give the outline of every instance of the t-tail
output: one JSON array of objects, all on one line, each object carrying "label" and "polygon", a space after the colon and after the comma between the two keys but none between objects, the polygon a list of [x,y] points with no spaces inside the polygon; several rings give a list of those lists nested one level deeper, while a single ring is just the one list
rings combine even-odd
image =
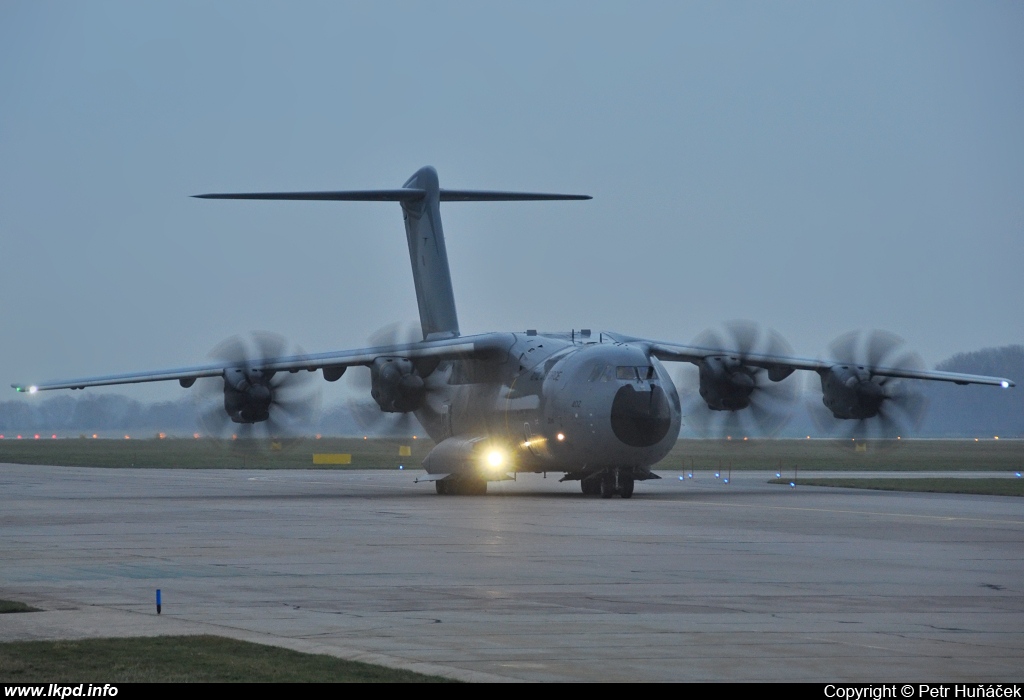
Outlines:
[{"label": "t-tail", "polygon": [[424,339],[454,337],[460,334],[450,272],[440,214],[440,202],[451,201],[588,200],[591,196],[581,195],[440,189],[437,172],[433,167],[427,166],[418,170],[400,189],[347,191],[249,193],[210,194],[195,195],[199,198],[221,199],[305,200],[322,201],[398,201],[402,209],[423,335]]}]

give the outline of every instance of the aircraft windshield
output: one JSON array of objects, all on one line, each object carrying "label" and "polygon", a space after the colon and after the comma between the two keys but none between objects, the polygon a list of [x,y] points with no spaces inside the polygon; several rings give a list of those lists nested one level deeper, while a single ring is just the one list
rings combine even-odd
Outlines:
[{"label": "aircraft windshield", "polygon": [[620,380],[647,380],[654,379],[656,375],[653,366],[619,366],[616,370],[616,378]]}]

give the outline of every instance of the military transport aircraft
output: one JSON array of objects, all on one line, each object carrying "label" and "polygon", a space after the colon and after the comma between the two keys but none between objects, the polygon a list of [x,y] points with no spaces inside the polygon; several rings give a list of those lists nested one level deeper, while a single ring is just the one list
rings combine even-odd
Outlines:
[{"label": "military transport aircraft", "polygon": [[650,471],[676,443],[684,414],[678,391],[663,363],[689,363],[697,368],[701,410],[732,420],[746,412],[767,425],[777,425],[780,407],[794,392],[777,390],[796,369],[818,373],[824,406],[832,418],[858,425],[901,426],[917,412],[906,380],[929,380],[1008,387],[1014,384],[1003,378],[923,370],[888,334],[849,335],[833,346],[832,360],[793,358],[776,334],[759,333],[749,325],[733,324],[725,337],[710,333],[691,346],[604,332],[496,332],[465,336],[460,333],[440,215],[441,201],[585,200],[589,196],[440,189],[436,170],[424,166],[400,188],[384,190],[196,195],[208,199],[371,201],[398,202],[402,209],[418,305],[422,339],[343,351],[275,356],[275,343],[258,344],[255,356],[247,357],[236,349],[219,362],[192,367],[13,386],[24,392],[176,380],[186,389],[204,377],[224,382],[221,418],[244,425],[272,420],[274,412],[292,409],[284,398],[291,375],[318,371],[332,383],[353,366],[369,368],[371,395],[381,413],[413,414],[437,444],[422,463],[438,494],[485,493],[488,481],[503,479],[516,472],[564,472],[563,480],[579,480],[584,494],[631,497],[635,481],[658,477]]}]

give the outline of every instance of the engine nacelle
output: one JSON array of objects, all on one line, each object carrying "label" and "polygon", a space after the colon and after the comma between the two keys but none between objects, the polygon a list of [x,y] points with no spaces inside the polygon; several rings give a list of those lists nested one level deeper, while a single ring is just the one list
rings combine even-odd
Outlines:
[{"label": "engine nacelle", "polygon": [[426,390],[423,378],[417,374],[413,362],[404,358],[377,358],[371,366],[371,395],[383,412],[402,413],[413,411],[422,405]]},{"label": "engine nacelle", "polygon": [[867,368],[854,365],[836,365],[820,373],[823,394],[822,403],[839,419],[865,419],[877,416],[883,403],[887,397],[884,387],[875,379]]},{"label": "engine nacelle", "polygon": [[275,373],[251,368],[229,368],[224,371],[224,409],[234,423],[250,424],[269,420],[269,410],[273,400],[273,391],[269,383]]},{"label": "engine nacelle", "polygon": [[756,386],[756,382],[753,375],[754,370],[742,364],[736,356],[712,356],[703,359],[698,365],[700,378],[699,393],[702,398],[712,410],[727,411],[740,410],[750,405],[750,397]]}]

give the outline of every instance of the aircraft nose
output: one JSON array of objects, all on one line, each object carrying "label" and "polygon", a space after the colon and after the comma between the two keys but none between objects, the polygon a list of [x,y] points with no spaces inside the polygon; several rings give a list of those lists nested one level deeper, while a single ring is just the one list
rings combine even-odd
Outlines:
[{"label": "aircraft nose", "polygon": [[652,385],[649,390],[637,391],[633,385],[624,385],[618,390],[612,403],[611,422],[613,432],[620,441],[631,447],[650,447],[660,442],[668,433],[671,423],[671,413],[667,396],[660,386]]}]

